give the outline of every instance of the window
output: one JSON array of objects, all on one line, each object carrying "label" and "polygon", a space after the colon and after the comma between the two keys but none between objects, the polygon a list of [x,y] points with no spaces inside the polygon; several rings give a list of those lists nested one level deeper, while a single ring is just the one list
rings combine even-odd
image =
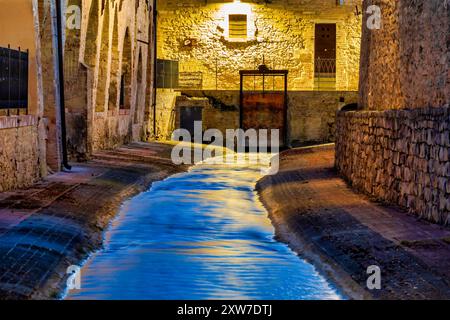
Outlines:
[{"label": "window", "polygon": [[247,15],[243,14],[231,14],[233,15],[229,15],[229,38],[232,39],[247,39]]},{"label": "window", "polygon": [[27,109],[28,105],[28,71],[29,55],[28,51],[15,50],[8,48],[0,48],[0,109]]},{"label": "window", "polygon": [[179,61],[157,59],[157,88],[176,89],[179,85]]},{"label": "window", "polygon": [[336,70],[336,24],[316,24],[315,35],[315,73],[333,75],[335,76]]},{"label": "window", "polygon": [[327,90],[329,91],[336,90],[336,46],[337,42],[336,35],[336,24],[316,24],[315,35],[315,88],[318,90]]}]

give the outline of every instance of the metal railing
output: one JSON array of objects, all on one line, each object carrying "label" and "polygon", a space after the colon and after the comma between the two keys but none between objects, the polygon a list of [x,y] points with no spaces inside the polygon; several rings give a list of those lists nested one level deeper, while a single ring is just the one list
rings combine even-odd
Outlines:
[{"label": "metal railing", "polygon": [[4,48],[0,47],[0,109],[7,109],[9,114],[9,109],[18,109],[18,114],[20,109],[28,109],[28,75],[29,55],[29,51],[22,51],[19,47],[18,50],[11,49],[9,45],[8,48]]},{"label": "metal railing", "polygon": [[325,59],[319,58],[315,60],[315,67],[314,86],[315,90],[333,91],[336,90],[336,59]]},{"label": "metal railing", "polygon": [[336,59],[329,59],[317,58],[315,61],[315,72],[316,76],[321,75],[331,77],[335,77],[336,75]]}]

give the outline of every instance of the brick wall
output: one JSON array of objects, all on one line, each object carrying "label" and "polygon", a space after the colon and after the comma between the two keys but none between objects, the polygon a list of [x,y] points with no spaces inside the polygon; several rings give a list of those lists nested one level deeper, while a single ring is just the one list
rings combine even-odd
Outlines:
[{"label": "brick wall", "polygon": [[450,164],[449,160],[450,146],[450,110],[446,108],[422,108],[411,110],[399,110],[352,112],[342,112],[338,115],[337,124],[336,167],[355,188],[380,200],[399,205],[414,214],[430,221],[448,225],[450,221]]}]

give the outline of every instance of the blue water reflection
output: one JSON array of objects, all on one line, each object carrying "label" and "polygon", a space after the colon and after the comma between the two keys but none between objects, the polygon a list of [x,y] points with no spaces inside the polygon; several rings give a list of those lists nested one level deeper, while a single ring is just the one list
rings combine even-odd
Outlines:
[{"label": "blue water reflection", "polygon": [[254,190],[255,183],[261,176],[259,167],[246,165],[224,166],[200,164],[187,173],[177,175],[161,182],[155,183],[151,189],[127,202],[106,235],[105,249],[94,255],[82,269],[82,291],[71,291],[67,299],[339,299],[340,295],[311,265],[299,258],[286,246],[274,240],[274,230]]}]

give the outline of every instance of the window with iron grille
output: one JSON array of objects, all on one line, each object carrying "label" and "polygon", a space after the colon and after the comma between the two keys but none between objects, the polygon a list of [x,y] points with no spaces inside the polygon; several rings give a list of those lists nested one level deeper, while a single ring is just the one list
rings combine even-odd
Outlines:
[{"label": "window with iron grille", "polygon": [[229,15],[229,38],[232,39],[246,39],[247,37],[247,15],[243,14],[231,14],[233,15]]},{"label": "window with iron grille", "polygon": [[26,109],[28,106],[28,64],[29,56],[28,51],[14,50],[7,48],[0,48],[0,109]]},{"label": "window with iron grille", "polygon": [[157,59],[157,88],[176,89],[179,87],[179,61]]}]

